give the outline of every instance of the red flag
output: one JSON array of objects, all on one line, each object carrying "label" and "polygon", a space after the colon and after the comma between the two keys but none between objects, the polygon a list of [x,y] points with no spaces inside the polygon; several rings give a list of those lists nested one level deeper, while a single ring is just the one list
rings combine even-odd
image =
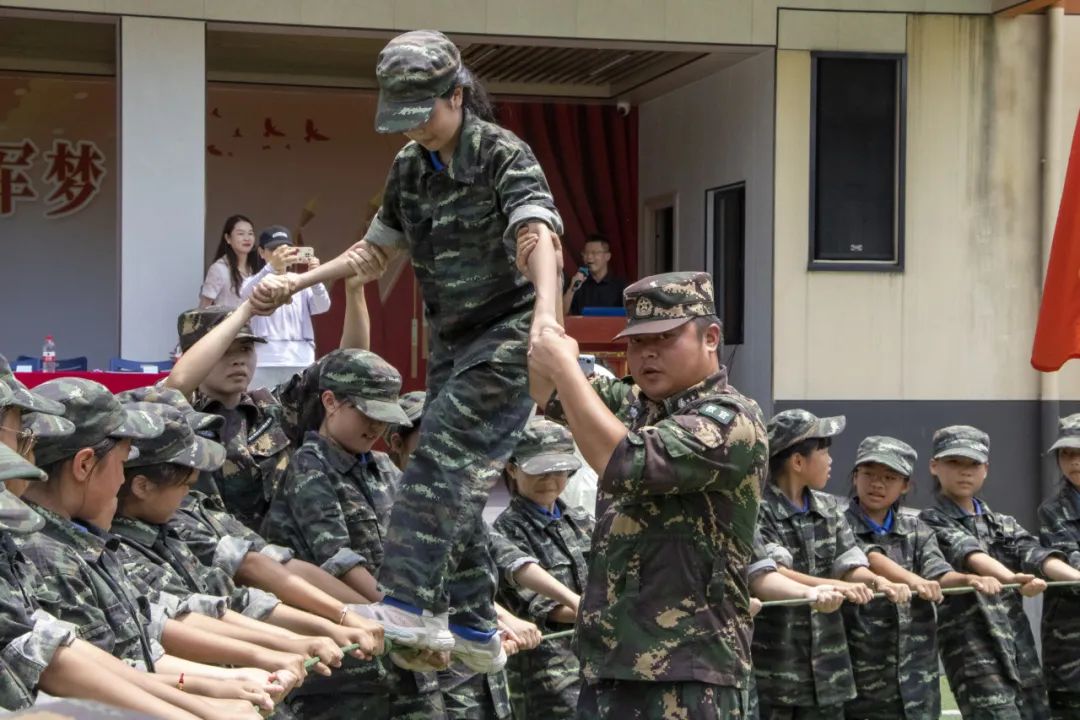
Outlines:
[{"label": "red flag", "polygon": [[1080,357],[1080,117],[1075,131],[1051,251],[1030,364],[1036,369],[1045,372],[1056,372],[1070,358]]}]

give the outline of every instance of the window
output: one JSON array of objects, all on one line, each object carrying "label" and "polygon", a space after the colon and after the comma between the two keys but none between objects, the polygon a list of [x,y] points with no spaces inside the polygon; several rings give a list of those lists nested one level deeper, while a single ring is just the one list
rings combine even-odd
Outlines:
[{"label": "window", "polygon": [[903,203],[906,65],[903,56],[885,55],[815,53],[812,61],[810,269],[902,270],[903,260]]},{"label": "window", "polygon": [[745,183],[706,190],[706,264],[713,276],[717,313],[723,324],[725,344],[736,345],[744,343],[745,249]]}]

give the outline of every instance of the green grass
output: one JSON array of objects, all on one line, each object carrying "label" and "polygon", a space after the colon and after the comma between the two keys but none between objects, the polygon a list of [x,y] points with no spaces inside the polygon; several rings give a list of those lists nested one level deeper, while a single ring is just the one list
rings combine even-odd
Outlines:
[{"label": "green grass", "polygon": [[[959,709],[952,694],[947,680],[943,673],[940,678],[940,686],[942,705],[942,711]],[[952,718],[958,717],[956,715],[943,716],[943,717]]]}]

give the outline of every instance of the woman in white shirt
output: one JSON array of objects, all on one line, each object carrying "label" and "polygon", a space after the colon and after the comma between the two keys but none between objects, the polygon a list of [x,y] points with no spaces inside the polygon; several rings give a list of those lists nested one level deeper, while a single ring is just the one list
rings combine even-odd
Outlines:
[{"label": "woman in white shirt", "polygon": [[234,308],[241,304],[240,292],[243,282],[252,274],[262,269],[265,263],[260,255],[252,252],[255,244],[255,235],[252,222],[245,216],[237,214],[231,216],[226,220],[221,239],[200,291],[199,307],[217,305]]},{"label": "woman in white shirt", "polygon": [[[281,306],[269,317],[256,316],[251,319],[252,332],[266,340],[265,344],[256,344],[257,366],[249,388],[274,387],[315,362],[315,343],[312,316],[328,312],[332,303],[324,284],[318,283],[293,295],[291,301]],[[259,233],[259,253],[266,265],[243,282],[240,294],[241,299],[247,299],[262,279],[272,273],[283,274],[290,265],[298,263],[298,248],[294,247],[289,230],[281,226],[272,226]],[[318,258],[313,257],[303,260],[310,270],[320,264]]]}]

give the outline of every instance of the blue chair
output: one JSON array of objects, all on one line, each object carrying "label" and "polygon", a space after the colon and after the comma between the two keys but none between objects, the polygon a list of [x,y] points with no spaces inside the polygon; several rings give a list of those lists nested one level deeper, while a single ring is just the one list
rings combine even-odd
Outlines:
[{"label": "blue chair", "polygon": [[172,360],[154,361],[145,361],[129,360],[121,358],[112,358],[109,362],[109,372],[124,372],[143,373],[145,366],[151,366],[156,367],[158,372],[167,372],[171,370],[174,364]]},{"label": "blue chair", "polygon": [[33,357],[19,355],[11,365],[13,370],[17,370],[20,366],[29,366],[33,372],[41,372],[41,359]]},{"label": "blue chair", "polygon": [[79,371],[88,371],[88,361],[86,356],[80,356],[66,359],[57,359],[57,371],[64,371],[68,372]]}]

